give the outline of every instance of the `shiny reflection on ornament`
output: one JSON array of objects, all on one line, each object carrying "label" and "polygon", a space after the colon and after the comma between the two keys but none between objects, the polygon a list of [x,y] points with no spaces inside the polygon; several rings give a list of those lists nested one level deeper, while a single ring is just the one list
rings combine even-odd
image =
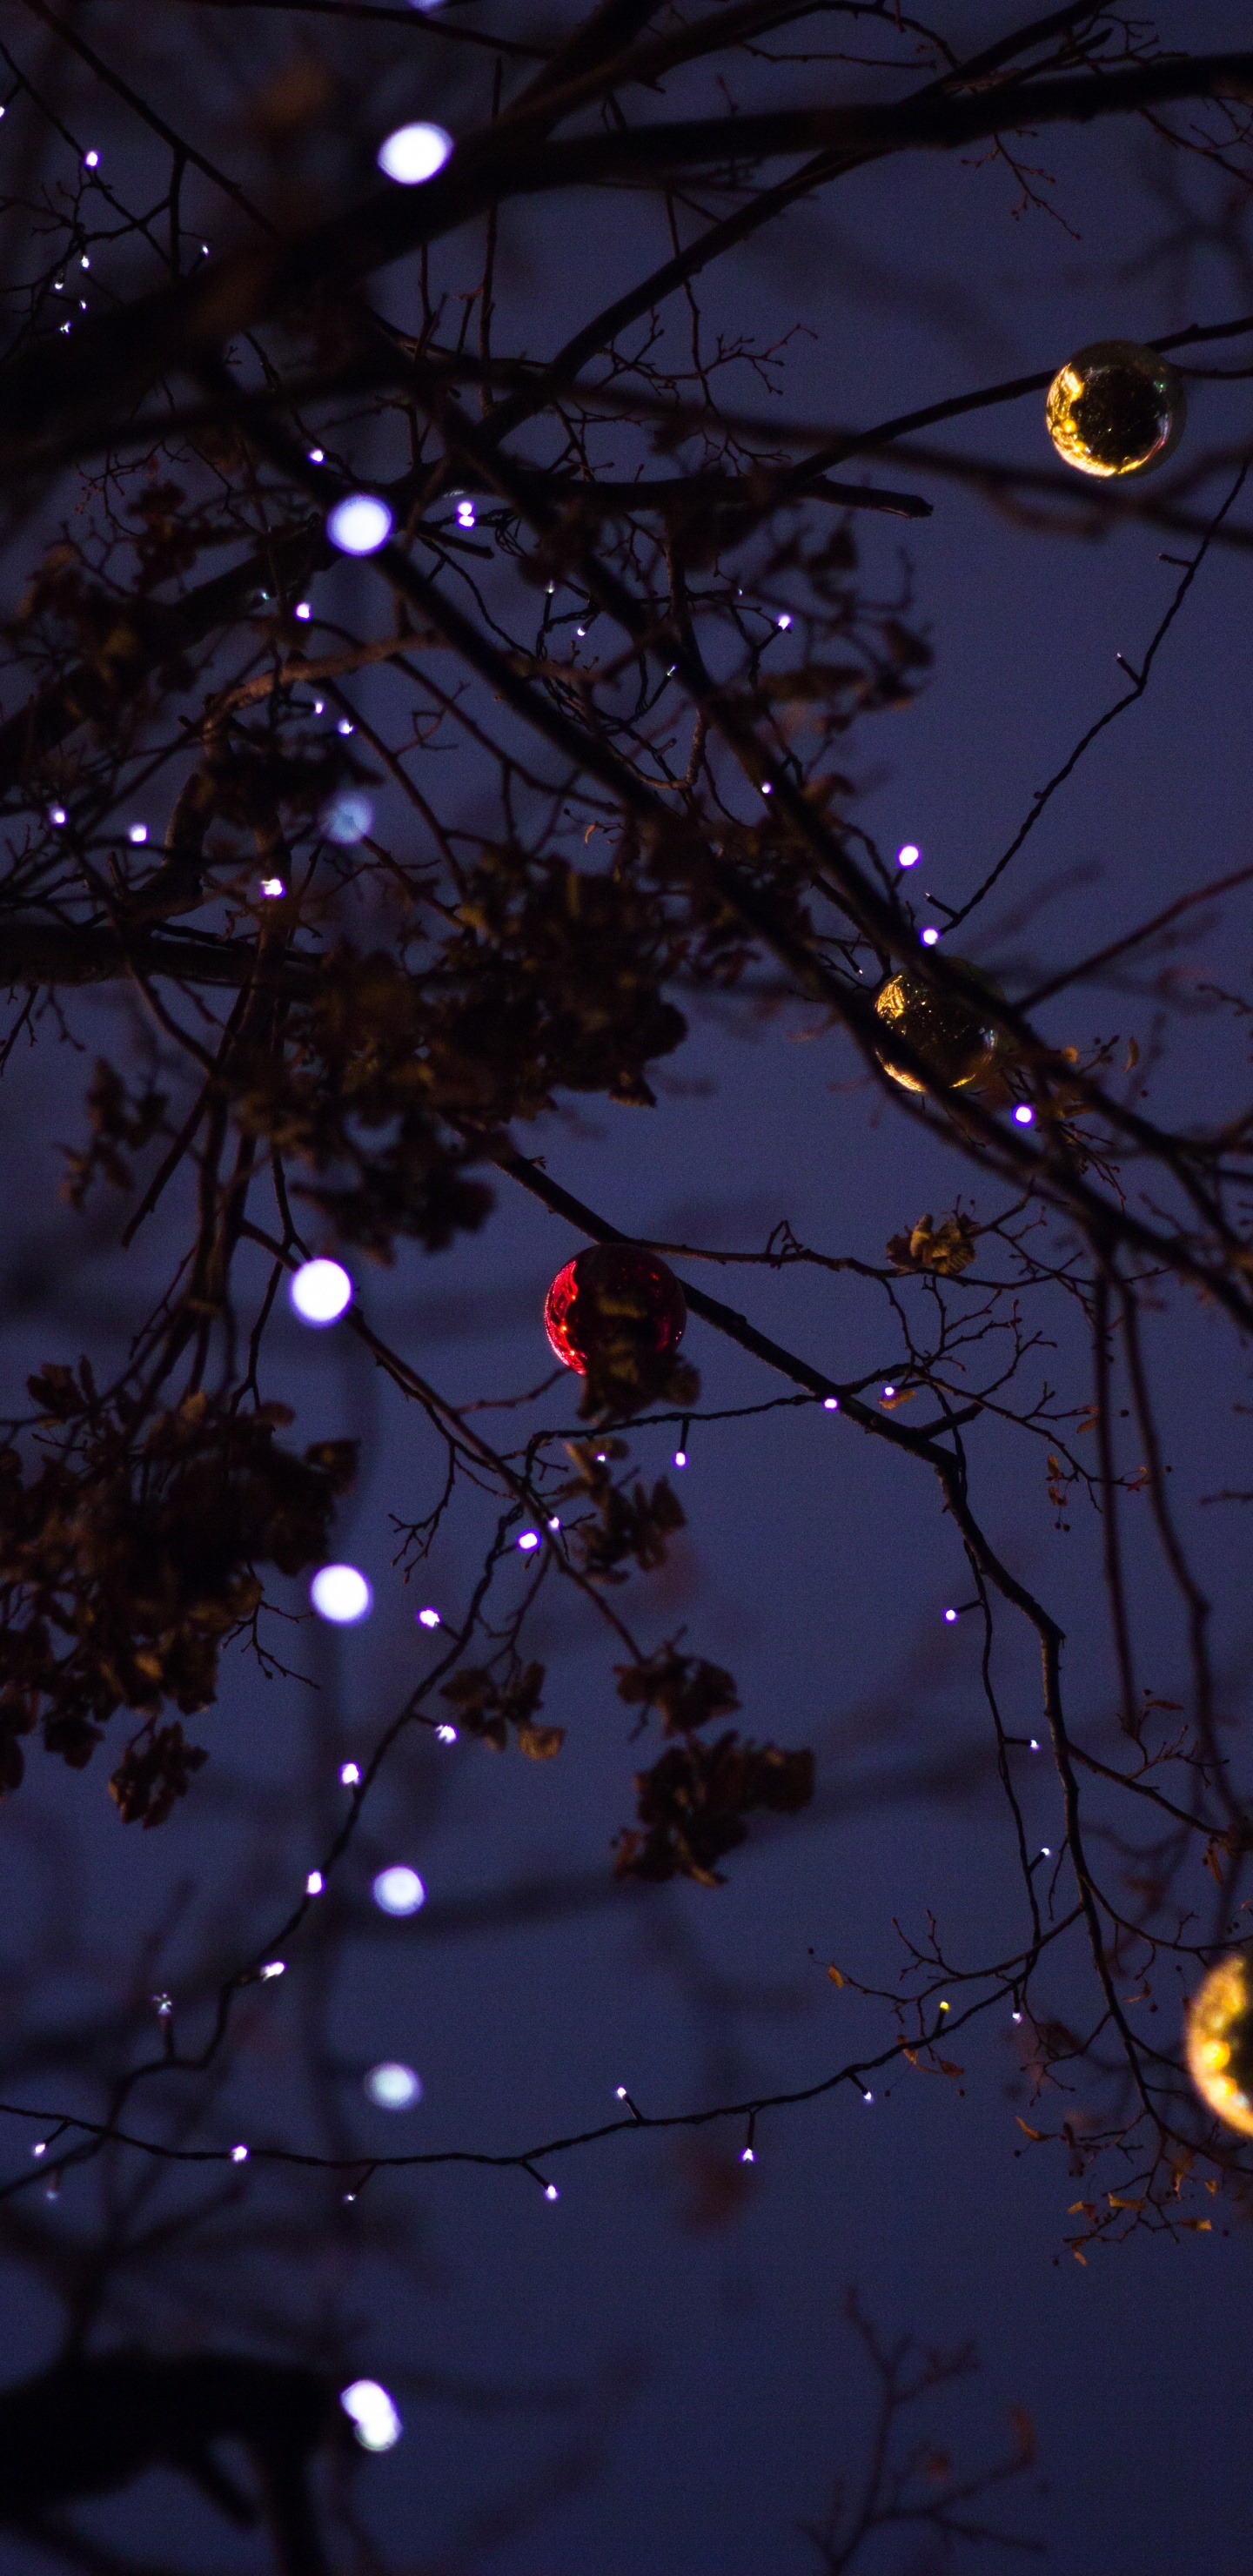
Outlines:
[{"label": "shiny reflection on ornament", "polygon": [[1199,2095],[1220,2120],[1245,2135],[1253,2136],[1253,1994],[1250,1990],[1247,1951],[1223,1958],[1209,1971],[1188,2009],[1186,2044],[1187,2067]]},{"label": "shiny reflection on ornament", "polygon": [[1060,457],[1077,471],[1099,478],[1142,476],[1163,462],[1177,447],[1186,422],[1186,397],[1182,379],[1167,359],[1145,345],[1124,339],[1094,342],[1079,350],[1055,375],[1046,400],[1046,429]]},{"label": "shiny reflection on ornament", "polygon": [[[956,1090],[977,1083],[989,1070],[996,1055],[996,1030],[981,1023],[976,1007],[959,996],[935,992],[905,969],[887,979],[875,997],[876,1014],[903,1036],[936,1080]],[[880,1052],[882,1067],[895,1082],[912,1092],[922,1092],[926,1086],[915,1074],[892,1062],[886,1052]],[[992,981],[964,959],[953,957],[952,962],[995,992]]]},{"label": "shiny reflection on ornament", "polygon": [[666,1358],[678,1347],[686,1325],[686,1301],[678,1279],[658,1256],[634,1245],[609,1243],[590,1246],[565,1265],[552,1282],[545,1303],[544,1324],[551,1347],[563,1365],[585,1376],[588,1364],[626,1342],[654,1361]]}]

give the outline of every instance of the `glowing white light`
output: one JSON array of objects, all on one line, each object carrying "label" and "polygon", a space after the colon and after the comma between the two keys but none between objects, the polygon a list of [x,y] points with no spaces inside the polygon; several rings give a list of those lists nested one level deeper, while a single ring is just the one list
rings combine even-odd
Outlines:
[{"label": "glowing white light", "polygon": [[286,893],[285,883],[279,876],[262,878],[259,883],[259,893],[262,898],[273,900],[282,898]]},{"label": "glowing white light", "polygon": [[417,1612],[417,1623],[429,1630],[437,1629],[441,1624],[441,1614],[433,1607],[428,1606]]},{"label": "glowing white light", "polygon": [[368,2098],[375,2106],[393,2111],[401,2111],[415,2106],[421,2101],[423,2090],[421,2081],[415,2070],[400,2062],[386,2061],[371,2067],[364,2080],[364,2089]]},{"label": "glowing white light", "polygon": [[450,1723],[440,1723],[435,1730],[437,1740],[445,1744],[451,1744],[458,1741],[458,1729]]},{"label": "glowing white light", "polygon": [[793,622],[790,613],[784,612],[779,614],[776,620],[776,626],[781,631],[789,630]]},{"label": "glowing white light", "polygon": [[90,149],[83,157],[83,166],[88,169],[96,169],[99,164],[99,152]]},{"label": "glowing white light", "polygon": [[364,557],[376,552],[387,540],[392,530],[393,520],[391,511],[380,497],[368,493],[355,493],[344,498],[330,511],[326,524],[328,537],[337,549],[351,556]]},{"label": "glowing white light", "polygon": [[239,2143],[232,2147],[230,2151],[230,2159],[233,2163],[240,2164],[248,2160],[249,2150],[247,2144]]},{"label": "glowing white light", "polygon": [[409,1916],[419,1910],[425,1902],[426,1892],[420,1876],[408,1865],[391,1865],[373,1879],[372,1892],[374,1901],[383,1912],[395,1917]]},{"label": "glowing white light", "polygon": [[587,631],[586,627],[582,625],[577,625],[575,631],[576,637],[583,640],[586,636]]},{"label": "glowing white light", "polygon": [[1014,2024],[1020,2024],[1023,2017],[1021,2011],[1013,2011],[1011,2018]]},{"label": "glowing white light", "polygon": [[947,1623],[952,1623],[956,1621],[958,1617],[958,1613],[956,1609],[950,1607],[945,1609],[943,1614],[944,1618]]},{"label": "glowing white light", "polygon": [[91,265],[90,257],[84,253],[80,260],[80,267],[84,270],[89,270]]},{"label": "glowing white light", "polygon": [[308,451],[308,461],[312,462],[317,465],[321,465],[325,460],[325,451],[318,446]]},{"label": "glowing white light", "polygon": [[524,1552],[532,1551],[541,1544],[538,1533],[531,1531],[520,1534],[517,1543],[519,1549]]},{"label": "glowing white light", "polygon": [[897,864],[904,869],[910,869],[920,861],[921,853],[917,845],[908,842],[897,851]]},{"label": "glowing white light", "polygon": [[746,2164],[750,2164],[755,2162],[755,2150],[751,2147],[746,2146],[741,2152],[740,2161]]},{"label": "glowing white light", "polygon": [[[355,2438],[361,2447],[370,2452],[383,2452],[393,2447],[400,2438],[403,2428],[401,2419],[392,2398],[379,2383],[365,2379],[353,2382],[340,2392],[339,2404],[353,2424]],[[345,2199],[352,2199],[354,2195],[346,2194]]]},{"label": "glowing white light", "polygon": [[261,1981],[270,1981],[282,1976],[285,1972],[286,1963],[281,1960],[274,1960],[264,1964],[259,1972]]},{"label": "glowing white light", "polygon": [[313,711],[316,716],[320,716],[324,711],[324,701],[314,701]]},{"label": "glowing white light", "polygon": [[348,1788],[359,1784],[361,1777],[360,1767],[357,1763],[349,1761],[340,1766],[339,1775],[340,1783]]},{"label": "glowing white light", "polygon": [[48,818],[50,823],[55,826],[63,826],[67,820],[66,809],[58,805],[50,808]]},{"label": "glowing white light", "polygon": [[1014,1108],[1013,1116],[1015,1123],[1025,1126],[1032,1124],[1034,1119],[1034,1110],[1030,1105],[1021,1103]]},{"label": "glowing white light", "polygon": [[550,2183],[545,2188],[544,2195],[547,2201],[556,2202],[560,2196],[558,2188],[555,2184]]},{"label": "glowing white light", "polygon": [[1029,1749],[1034,1752],[1039,1750],[1039,1743],[1037,1739],[1030,1739]]},{"label": "glowing white light", "polygon": [[764,782],[761,787],[760,791],[763,797],[769,797],[773,792],[773,787],[771,782]]},{"label": "glowing white light", "polygon": [[356,1624],[368,1615],[372,1606],[372,1591],[367,1579],[357,1568],[343,1564],[331,1564],[320,1569],[310,1584],[310,1599],[317,1614],[332,1624]]},{"label": "glowing white light", "polygon": [[37,2160],[43,2157],[47,2151],[47,2141],[41,2141],[32,2145],[31,2152],[32,2157]]},{"label": "glowing white light", "polygon": [[627,2092],[624,2086],[619,2085],[615,2090],[615,2098],[624,2102],[627,2098]]},{"label": "glowing white light", "polygon": [[341,1264],[329,1258],[316,1258],[305,1263],[293,1274],[289,1286],[289,1300],[294,1312],[306,1323],[318,1328],[333,1324],[346,1311],[353,1298],[353,1281]]},{"label": "glowing white light", "polygon": [[458,525],[466,529],[474,529],[476,522],[475,503],[467,498],[458,502],[456,512]]},{"label": "glowing white light", "polygon": [[834,1412],[839,1410],[839,1401],[837,1397],[829,1396],[823,1400],[823,1409]]},{"label": "glowing white light", "polygon": [[128,840],[134,845],[138,846],[144,844],[148,838],[148,826],[144,823],[134,823],[128,829]]},{"label": "glowing white light", "polygon": [[311,604],[305,600],[296,604],[294,611],[295,618],[302,621],[308,621],[312,616]]},{"label": "glowing white light", "polygon": [[885,1384],[882,1389],[882,1400],[892,1400],[896,1395],[897,1390],[894,1384]]},{"label": "glowing white light", "polygon": [[1051,1847],[1043,1846],[1041,1849],[1041,1856],[1046,1857],[1052,1857]]},{"label": "glowing white light", "polygon": [[373,807],[370,799],[358,790],[345,790],[337,794],[323,811],[321,818],[322,827],[328,838],[340,846],[349,847],[360,843],[370,831],[373,821]]},{"label": "glowing white light", "polygon": [[384,175],[403,187],[425,183],[444,166],[454,149],[453,138],[441,127],[433,123],[416,122],[398,128],[385,138],[376,155],[377,165]]},{"label": "glowing white light", "polygon": [[173,2004],[172,1997],[167,1993],[157,1993],[151,1999],[160,2018],[167,2018],[173,2013]]},{"label": "glowing white light", "polygon": [[348,737],[354,733],[355,728],[350,720],[343,718],[338,721],[336,729],[341,736]]},{"label": "glowing white light", "polygon": [[873,2092],[869,2091],[865,2091],[862,2096],[863,2100],[866,2104],[872,2104],[874,2100]]},{"label": "glowing white light", "polygon": [[922,944],[931,947],[938,944],[940,936],[939,930],[931,926],[923,929],[920,935]]},{"label": "glowing white light", "polygon": [[324,1891],[324,1881],[323,1874],[316,1869],[307,1874],[305,1886],[305,1892],[308,1897],[315,1898]]}]

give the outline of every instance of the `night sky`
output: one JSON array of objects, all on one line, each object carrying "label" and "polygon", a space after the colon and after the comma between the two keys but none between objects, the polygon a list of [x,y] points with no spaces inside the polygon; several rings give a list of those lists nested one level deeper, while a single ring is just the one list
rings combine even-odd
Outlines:
[{"label": "night sky", "polygon": [[[1240,2227],[1069,2256],[1065,2154],[1023,2138],[1017,2043],[1006,2013],[962,2034],[960,2079],[900,2069],[867,2105],[853,2088],[761,2120],[750,2174],[736,2124],[669,2139],[624,2136],[561,2160],[555,2206],[517,2171],[378,2177],[353,2212],[256,2167],[240,2186],[221,2267],[140,2270],[108,2316],[111,2338],[343,2351],[397,2393],[406,2438],[359,2474],[357,2500],[401,2576],[799,2575],[818,2560],[797,2528],[863,2460],[872,2390],[843,2306],[852,2285],[883,2329],[977,2350],[981,2370],[918,2422],[972,2461],[1006,2446],[1011,2404],[1035,2421],[1037,2470],[996,2504],[1060,2576],[1249,2576],[1250,2241]],[[817,1750],[812,1811],[753,1830],[721,1889],[625,1890],[611,1881],[609,1839],[630,1817],[636,1752],[589,1615],[550,1595],[532,1644],[551,1667],[544,1716],[570,1730],[559,1762],[534,1766],[466,1741],[405,1747],[223,2092],[200,2108],[200,2136],[320,2140],[327,2101],[349,2149],[515,2148],[611,2117],[617,2084],[658,2112],[814,2081],[886,2036],[884,2014],[827,1980],[828,1961],[886,1986],[932,1907],[951,1957],[974,1962],[1022,1937],[1015,1858],[991,1760],[973,1621],[945,1626],[970,1577],[929,1477],[814,1407],[693,1429],[679,1485],[689,1524],[663,1574],[630,1580],[631,1617],[734,1669],[750,1733]],[[297,1406],[302,1437],[354,1432],[367,1459],[336,1543],[375,1586],[372,1620],[338,1638],[304,1624],[287,1649],[308,1680],[268,1681],[234,1657],[202,1779],[163,1832],[125,1833],[96,1771],[73,1777],[41,1759],[1,1824],[10,2015],[0,2059],[6,2101],[89,2107],[99,2096],[63,2035],[227,1938],[280,1922],[343,1812],[338,1763],[362,1755],[437,1650],[414,1612],[463,1600],[488,1524],[468,1506],[406,1584],[395,1527],[431,1507],[441,1466],[432,1439],[342,1328],[318,1336],[282,1320],[269,1388]],[[1049,208],[1019,209],[1013,176],[985,157],[886,164],[787,219],[703,283],[708,328],[768,341],[795,322],[776,408],[789,419],[862,422],[1059,360],[1095,335],[1151,335],[1253,309],[1240,255],[1211,238],[1183,256],[1186,204],[1212,215],[1219,184],[1123,122],[1028,144]],[[927,523],[858,522],[867,587],[906,596],[936,660],[914,707],[865,720],[841,748],[880,846],[921,845],[919,879],[953,904],[970,891],[1156,625],[1178,578],[1149,524],[1099,539],[1040,530],[885,457],[865,469],[935,500]],[[847,1041],[802,1012],[696,1005],[688,1046],[660,1068],[654,1112],[572,1100],[520,1141],[610,1221],[660,1240],[756,1251],[779,1219],[820,1249],[880,1262],[887,1237],[970,1184],[953,1155],[883,1103]],[[1213,550],[1141,705],[1113,727],[1060,795],[965,946],[1015,990],[1247,856],[1253,639],[1245,553]],[[47,1044],[12,1061],[0,1154],[7,1204],[5,1374],[87,1350],[113,1366],[164,1278],[179,1232],[173,1203],[134,1262],[58,1204],[56,1145],[78,1135],[84,1063],[125,1046],[117,1000],[76,1000],[69,1019],[87,1057]],[[542,1293],[579,1239],[504,1181],[483,1235],[364,1278],[365,1312],[454,1399],[514,1396],[546,1375]],[[1230,1714],[1246,1707],[1250,1633],[1244,1523],[1199,1497],[1251,1479],[1228,1330],[1175,1298],[1153,1323],[1177,1507],[1204,1557]],[[980,1426],[970,1439],[975,1491],[993,1540],[1063,1621],[1073,1722],[1093,1745],[1116,1741],[1094,1523],[1055,1532],[1039,1445]],[[547,349],[634,272],[660,228],[607,239],[577,198],[522,212],[502,281],[499,333]],[[895,1347],[880,1297],[848,1275],[721,1270],[688,1273],[837,1376],[889,1366]],[[1197,988],[1248,977],[1247,889],[1186,948],[1157,1101],[1180,1120],[1241,1097],[1243,1040]],[[57,2205],[20,2204],[44,2251],[6,2247],[6,2371],[37,2369],[57,2345],[56,2242],[100,2222],[99,2181],[70,2175]],[[111,2545],[246,2574],[267,2561],[171,2478],[157,2475],[90,2518]],[[1149,972],[1059,998],[1040,1016],[1059,1043],[1152,1034]],[[790,1390],[695,1321],[687,1338],[710,1407],[761,1404]],[[1179,1627],[1132,1529],[1133,1581],[1150,1685],[1169,1698],[1182,1675]],[[1050,464],[1038,397],[934,436],[967,453]],[[1180,465],[1247,436],[1248,385],[1198,385]],[[1021,1732],[1039,1719],[1034,1642],[1004,1626],[1001,1678]],[[386,1922],[369,1900],[371,1874],[395,1860],[421,1871],[428,1902],[409,1922]],[[421,2072],[422,2107],[389,2115],[362,2100],[363,2069],[393,2056]],[[1059,1297],[1038,1372],[1088,1398],[1085,1349]],[[1160,10],[1162,35],[1217,46],[1247,37],[1246,10]],[[970,46],[1010,23],[1004,1],[941,13]],[[1053,1840],[1056,1789],[1019,1763],[1032,1831]],[[455,117],[434,73],[401,108]],[[632,1434],[642,1464],[661,1473],[674,1432]],[[138,1952],[163,1915],[172,1928],[159,1977]],[[560,1388],[522,1418],[574,1424]],[[734,395],[756,413],[769,399],[744,365]],[[335,574],[360,614],[368,571]],[[8,2542],[14,2576],[46,2562]]]}]

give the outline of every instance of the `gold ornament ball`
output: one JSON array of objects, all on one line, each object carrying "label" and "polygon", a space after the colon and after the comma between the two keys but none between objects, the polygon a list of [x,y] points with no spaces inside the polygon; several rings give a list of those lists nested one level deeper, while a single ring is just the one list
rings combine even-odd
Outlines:
[{"label": "gold ornament ball", "polygon": [[1187,2067],[1199,2095],[1220,2120],[1245,2135],[1253,2136],[1253,1991],[1250,1986],[1248,1953],[1243,1951],[1220,1960],[1208,1973],[1189,2007],[1186,2038]]},{"label": "gold ornament ball", "polygon": [[[956,1090],[976,1084],[989,1071],[997,1052],[997,1031],[980,1020],[977,1008],[958,997],[939,994],[905,968],[886,980],[874,998],[878,1016],[901,1034],[937,1080]],[[926,1086],[916,1075],[881,1051],[880,1061],[892,1080],[912,1092],[922,1092]],[[949,961],[996,993],[1000,989],[968,960],[953,956]]]},{"label": "gold ornament ball", "polygon": [[1175,450],[1186,422],[1186,397],[1182,379],[1168,360],[1148,346],[1130,341],[1108,340],[1091,344],[1078,351],[1055,375],[1046,400],[1046,424],[1053,444],[1064,461],[1082,473],[1102,478],[1139,476],[1151,471]]}]

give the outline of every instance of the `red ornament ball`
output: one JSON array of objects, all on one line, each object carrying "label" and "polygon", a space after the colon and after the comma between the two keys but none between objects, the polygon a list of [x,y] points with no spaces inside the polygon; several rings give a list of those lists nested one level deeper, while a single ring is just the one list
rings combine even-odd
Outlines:
[{"label": "red ornament ball", "polygon": [[544,1324],[553,1351],[565,1366],[583,1375],[599,1361],[612,1361],[627,1351],[650,1366],[665,1360],[676,1349],[685,1329],[687,1309],[682,1287],[667,1265],[653,1253],[629,1244],[602,1243],[585,1248],[560,1270],[545,1297]]}]

